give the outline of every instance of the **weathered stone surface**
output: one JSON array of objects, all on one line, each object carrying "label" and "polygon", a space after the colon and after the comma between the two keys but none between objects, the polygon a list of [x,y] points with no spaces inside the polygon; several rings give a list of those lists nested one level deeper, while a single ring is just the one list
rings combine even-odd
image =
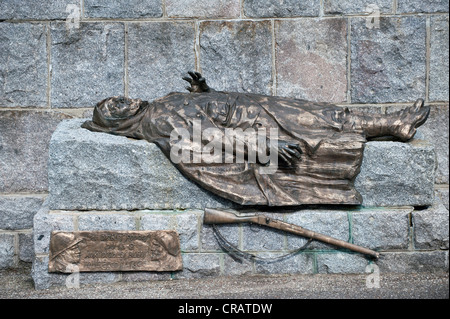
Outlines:
[{"label": "weathered stone surface", "polygon": [[248,275],[253,273],[253,262],[250,261],[246,259],[241,260],[237,260],[233,259],[230,255],[224,255],[224,261],[223,272],[225,276],[237,276]]},{"label": "weathered stone surface", "polygon": [[[349,241],[350,238],[348,213],[346,211],[332,210],[305,210],[286,215],[286,222],[301,226],[306,229],[310,230],[345,241]],[[306,244],[308,239],[297,235],[287,235],[287,246],[289,250],[293,250],[301,248]],[[312,241],[307,247],[307,249],[337,249],[337,247],[316,241]]]},{"label": "weathered stone surface", "polygon": [[[91,132],[80,127],[84,120],[75,119],[63,122],[54,133],[50,146],[49,171],[49,205],[52,210],[126,210],[149,209],[175,209],[215,207],[236,207],[231,202],[214,195],[185,178],[181,174],[155,145],[146,141],[139,141],[109,134]],[[425,141],[415,140],[410,143],[388,142],[367,142],[361,173],[356,180],[356,189],[362,193],[365,206],[386,206],[405,205],[418,206],[431,205],[433,201],[435,155],[433,147]]]},{"label": "weathered stone surface", "polygon": [[199,249],[199,228],[200,212],[184,212],[175,216],[176,224],[176,229],[179,235],[181,247],[181,251],[193,251]]},{"label": "weathered stone surface", "polygon": [[140,222],[140,230],[175,230],[175,226],[174,215],[172,214],[162,213],[157,212],[153,213],[148,213],[141,217]]},{"label": "weathered stone surface", "polygon": [[409,232],[410,226],[409,219],[412,208],[394,209],[381,210],[377,209],[352,212],[352,235],[353,243],[357,245],[376,250],[407,249],[409,245]]},{"label": "weathered stone surface", "polygon": [[195,41],[194,28],[194,24],[190,22],[159,22],[155,23],[134,23],[129,25],[128,36],[128,59],[129,95],[133,98],[140,98],[144,100],[152,100],[163,96],[173,91],[183,92],[186,86],[186,82],[182,80],[188,70],[195,70],[195,58],[194,45]]},{"label": "weathered stone surface", "polygon": [[136,224],[135,217],[130,215],[122,214],[83,214],[78,217],[78,231],[98,231],[103,230],[126,231],[135,230]]},{"label": "weathered stone surface", "polygon": [[318,16],[320,12],[320,0],[304,0],[300,1],[296,0],[286,0],[282,1],[276,0],[246,0],[244,3],[244,14],[249,17],[285,17],[308,16]]},{"label": "weathered stone surface", "polygon": [[438,188],[435,190],[436,198],[440,198],[439,199],[447,210],[450,210],[449,205],[449,190],[447,185],[447,188]]},{"label": "weathered stone surface", "polygon": [[51,102],[53,108],[86,107],[90,107],[107,97],[124,94],[124,37],[125,39],[124,24],[120,23],[80,23],[79,28],[73,28],[67,29],[66,23],[51,23],[51,51],[52,79]]},{"label": "weathered stone surface", "polygon": [[33,235],[30,231],[29,233],[20,233],[18,234],[19,246],[19,253],[18,251],[20,261],[27,262],[31,263],[33,260],[35,255],[34,252],[34,244]]},{"label": "weathered stone surface", "polygon": [[163,13],[161,0],[118,0],[114,1],[106,0],[84,0],[84,16],[88,18],[142,18],[161,17]]},{"label": "weathered stone surface", "polygon": [[82,273],[67,275],[69,274],[49,273],[48,270],[48,266],[49,256],[38,256],[34,259],[31,273],[34,283],[35,289],[39,290],[51,288],[51,287],[66,286],[74,283],[74,279],[69,276],[79,276],[79,282],[80,286],[99,283],[104,284],[118,282],[120,279],[120,272],[106,272],[86,273]]},{"label": "weathered stone surface", "polygon": [[231,207],[231,202],[222,199],[201,188],[185,178],[181,174],[164,155],[155,144],[102,133],[95,133],[80,127],[84,120],[73,120],[62,123],[56,131],[50,144],[49,173],[49,204],[51,209],[92,210],[125,210],[148,209],[173,209],[215,207]]},{"label": "weathered stone surface", "polygon": [[[202,225],[200,237],[201,243],[201,247],[202,251],[221,251],[223,250],[217,238],[211,225]],[[220,233],[225,239],[236,247],[240,249],[242,248],[242,241],[240,241],[240,225],[235,224],[223,225],[218,225],[217,228]]]},{"label": "weathered stone surface", "polygon": [[347,101],[347,23],[345,19],[338,18],[334,19],[315,19],[285,20],[276,22],[277,86],[277,95],[300,98],[315,101],[340,103]]},{"label": "weathered stone surface", "polygon": [[[259,274],[310,274],[314,273],[314,269],[315,259],[313,254],[305,253],[301,253],[296,255],[285,258],[275,261],[255,261],[255,272]],[[257,256],[261,258],[271,259],[280,257],[287,253],[277,253],[265,252],[263,253],[258,253]]]},{"label": "weathered stone surface", "polygon": [[41,196],[0,196],[0,229],[5,230],[12,230],[31,229],[33,226],[33,218],[42,205],[44,198]]},{"label": "weathered stone surface", "polygon": [[360,192],[363,197],[363,206],[421,206],[432,205],[434,196],[434,181],[436,161],[434,147],[426,141],[416,139],[409,143],[391,142],[368,142],[365,147],[364,155],[360,174],[356,177],[355,184],[355,188]]},{"label": "weathered stone surface", "polygon": [[[11,107],[45,107],[48,105],[47,98],[47,81],[48,77],[46,43],[46,26],[43,24],[19,23],[1,23],[0,26],[0,71],[0,106]],[[3,12],[1,6],[5,5],[3,1],[0,4],[0,12]]]},{"label": "weathered stone surface", "polygon": [[48,0],[44,1],[26,0],[21,0],[19,4],[16,0],[2,0],[0,3],[0,19],[34,19],[38,20],[51,19],[66,19],[69,15],[70,12],[67,11],[67,5],[72,4],[81,9],[80,0]]},{"label": "weathered stone surface", "polygon": [[48,187],[47,172],[48,146],[51,136],[59,122],[63,119],[71,118],[71,116],[58,112],[21,111],[0,111],[0,192],[6,193],[23,192],[46,192]]},{"label": "weathered stone surface", "polygon": [[419,211],[414,211],[412,214],[412,221],[414,228],[414,247],[417,249],[425,249],[430,250],[449,249],[449,211],[443,204],[438,197],[433,206],[425,210]]},{"label": "weathered stone surface", "polygon": [[63,231],[74,231],[74,217],[70,215],[58,214],[49,214],[48,202],[46,200],[39,211],[34,217],[34,226],[33,230],[34,244],[34,249],[36,254],[45,254],[49,252],[50,236],[52,231],[60,230]]},{"label": "weathered stone surface", "polygon": [[391,13],[393,10],[393,5],[391,0],[367,0],[363,1],[357,0],[324,0],[323,7],[324,5],[324,13],[327,14],[366,14],[374,12],[374,9],[379,10],[380,13]]},{"label": "weathered stone surface", "polygon": [[174,274],[177,279],[188,278],[200,278],[212,276],[217,276],[221,273],[220,260],[220,254],[202,253],[191,253],[189,254],[182,254],[183,260],[183,271],[174,273]]},{"label": "weathered stone surface", "polygon": [[364,256],[359,254],[337,253],[318,253],[317,256],[317,265],[318,273],[329,274],[343,273],[350,274],[364,273],[368,264],[368,260]]},{"label": "weathered stone surface", "polygon": [[419,128],[419,132],[423,134],[424,138],[434,146],[437,160],[436,177],[435,183],[440,184],[449,184],[449,106],[440,106],[436,105],[431,107],[430,115],[426,123]]},{"label": "weathered stone surface", "polygon": [[434,251],[430,252],[400,252],[384,253],[382,258],[381,258],[375,263],[379,266],[380,274],[387,273],[404,273],[427,272],[437,272],[448,271],[448,251]]},{"label": "weathered stone surface", "polygon": [[271,94],[272,82],[272,42],[271,25],[270,21],[244,21],[232,22],[208,21],[201,23],[199,28],[200,36],[200,57],[202,73],[207,79],[209,86],[217,90],[255,93],[266,94]]},{"label": "weathered stone surface", "polygon": [[15,253],[14,234],[7,233],[3,233],[1,234],[0,235],[0,269],[6,269],[11,268],[15,266]]},{"label": "weathered stone surface", "polygon": [[[429,101],[449,101],[449,15],[445,16],[432,16],[431,19],[430,62],[430,76]],[[448,10],[448,1],[446,1],[447,5],[447,12]]]},{"label": "weathered stone surface", "polygon": [[236,18],[240,16],[240,0],[205,0],[201,1],[193,0],[166,0],[166,11],[168,17],[192,17],[215,18]]},{"label": "weathered stone surface", "polygon": [[425,12],[423,13],[445,12],[449,12],[449,0],[398,0],[397,13],[420,13]]},{"label": "weathered stone surface", "polygon": [[426,30],[425,17],[405,16],[403,17],[381,17],[379,28],[367,28],[365,18],[353,18],[351,29],[351,87],[352,103],[378,103],[411,101],[425,97],[426,57]]},{"label": "weathered stone surface", "polygon": [[[286,233],[282,231],[258,225],[244,225],[242,230],[243,234],[243,251],[282,251],[285,247],[285,241]],[[275,214],[269,214],[265,213],[264,215],[274,219],[281,218]]]}]

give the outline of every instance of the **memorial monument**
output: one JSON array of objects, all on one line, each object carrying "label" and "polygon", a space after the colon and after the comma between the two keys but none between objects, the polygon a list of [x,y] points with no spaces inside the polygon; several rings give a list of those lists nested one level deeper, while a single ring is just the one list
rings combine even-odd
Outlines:
[{"label": "memorial monument", "polygon": [[[243,93],[221,92],[211,89],[199,72],[189,72],[190,76],[183,78],[192,85],[187,88],[191,93],[173,93],[151,102],[121,97],[114,97],[103,100],[95,107],[92,121],[85,122],[82,127],[94,131],[146,140],[157,145],[183,175],[211,192],[242,205],[292,206],[307,204],[337,204],[362,205],[362,198],[354,187],[354,181],[360,170],[365,142],[373,138],[390,136],[401,141],[411,140],[419,127],[425,122],[431,110],[420,98],[413,106],[389,115],[371,114],[354,111],[326,103],[315,103],[302,100]],[[266,133],[275,129],[276,136],[269,140]],[[173,153],[174,146],[181,150],[182,156]],[[267,170],[271,162],[277,162],[273,170]],[[211,147],[218,152],[210,158]],[[241,134],[227,134],[231,130]],[[265,132],[264,139],[257,135]],[[236,146],[240,141],[243,147]],[[266,155],[272,152],[269,160]]]}]

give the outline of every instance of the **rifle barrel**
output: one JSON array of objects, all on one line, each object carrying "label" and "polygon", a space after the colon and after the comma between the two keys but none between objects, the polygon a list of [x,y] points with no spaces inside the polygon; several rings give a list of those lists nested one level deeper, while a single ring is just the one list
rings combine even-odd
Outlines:
[{"label": "rifle barrel", "polygon": [[323,242],[371,256],[375,258],[379,258],[379,253],[369,249],[341,240],[309,230],[299,226],[270,218],[263,215],[259,215],[239,216],[233,213],[215,209],[206,208],[204,212],[204,224],[219,224],[242,223],[252,223],[261,225],[285,231],[291,233]]}]

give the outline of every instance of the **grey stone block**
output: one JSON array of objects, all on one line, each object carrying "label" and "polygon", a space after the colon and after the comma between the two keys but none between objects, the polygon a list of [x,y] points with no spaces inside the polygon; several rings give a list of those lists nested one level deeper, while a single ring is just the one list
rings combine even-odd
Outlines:
[{"label": "grey stone block", "polygon": [[352,274],[358,274],[366,272],[366,268],[368,264],[368,260],[364,256],[359,254],[337,253],[318,253],[317,256],[317,265],[318,273],[325,274],[335,274],[339,273]]},{"label": "grey stone block", "polygon": [[33,234],[34,233],[31,232],[27,233],[20,233],[18,234],[19,246],[19,253],[18,251],[20,261],[31,263],[33,260],[35,256],[34,251],[34,245]]},{"label": "grey stone block", "polygon": [[[306,229],[310,230],[345,241],[349,241],[350,239],[348,214],[346,211],[332,210],[307,210],[305,211],[301,211],[286,215],[286,222],[301,226]],[[287,248],[290,250],[298,249],[302,247],[306,244],[308,239],[297,235],[287,235]],[[307,249],[335,249],[337,247],[316,241],[312,241],[307,247]]]},{"label": "grey stone block", "polygon": [[360,192],[363,197],[363,206],[421,206],[432,205],[434,196],[434,181],[436,161],[434,147],[426,141],[420,140],[414,140],[410,143],[388,142],[370,142],[366,144],[360,174],[356,177],[355,184],[355,188]]},{"label": "grey stone block", "polygon": [[14,240],[15,235],[10,233],[1,233],[0,236],[0,269],[6,269],[15,267],[15,238]]},{"label": "grey stone block", "polygon": [[253,273],[253,262],[250,261],[246,259],[236,259],[225,253],[224,258],[224,267],[223,271],[225,276],[236,276],[249,275]]},{"label": "grey stone block", "polygon": [[[243,225],[243,247],[244,251],[280,251],[285,248],[286,234],[285,232],[261,226],[257,225]],[[274,217],[268,214],[264,214],[267,216]]]},{"label": "grey stone block", "polygon": [[194,251],[199,249],[200,235],[199,236],[200,220],[201,212],[184,212],[175,216],[176,224],[176,229],[179,235],[180,239],[181,251]]},{"label": "grey stone block", "polygon": [[324,5],[324,13],[332,15],[337,14],[368,14],[372,13],[374,9],[378,9],[380,13],[391,13],[393,10],[393,5],[391,0],[367,0],[363,1],[359,0],[324,0],[323,7]]},{"label": "grey stone block", "polygon": [[168,18],[169,17],[185,17],[216,18],[238,18],[240,15],[240,0],[206,0],[202,1],[192,0],[167,0],[165,5]]},{"label": "grey stone block", "polygon": [[246,0],[244,3],[244,14],[249,17],[289,17],[312,16],[318,16],[320,12],[320,0],[304,0],[300,1],[296,0],[286,0],[282,1],[276,0]]},{"label": "grey stone block", "polygon": [[425,97],[426,59],[426,28],[425,17],[409,16],[402,17],[381,17],[379,27],[367,28],[366,18],[353,18],[351,28],[351,94],[353,103],[378,103],[411,101]]},{"label": "grey stone block", "polygon": [[121,19],[134,18],[151,18],[160,17],[163,15],[162,4],[162,0],[118,0],[114,1],[104,0],[84,0],[84,16],[88,18],[117,18]]},{"label": "grey stone block", "polygon": [[79,28],[72,28],[68,30],[65,23],[51,23],[51,50],[52,78],[51,102],[53,108],[91,107],[105,98],[112,96],[123,95],[124,91],[125,31],[123,23],[80,23]]},{"label": "grey stone block", "polygon": [[409,247],[410,215],[413,209],[404,208],[406,209],[387,209],[383,210],[377,209],[356,211],[358,212],[352,212],[352,235],[353,243],[357,245],[376,250],[406,249]]},{"label": "grey stone block", "polygon": [[381,278],[383,273],[404,273],[427,272],[437,272],[448,271],[448,251],[434,251],[430,252],[400,252],[384,253],[382,258],[375,262],[379,266]]},{"label": "grey stone block", "polygon": [[34,244],[35,254],[46,254],[49,252],[50,238],[51,232],[56,230],[67,231],[75,231],[74,226],[74,217],[70,215],[58,214],[50,214],[47,201],[45,201],[38,213],[34,217],[34,226],[33,230]]},{"label": "grey stone block", "polygon": [[61,123],[54,135],[50,144],[49,173],[49,209],[90,210],[126,210],[149,209],[175,209],[215,207],[231,207],[231,203],[218,197],[203,189],[188,180],[173,166],[156,145],[143,140],[139,141],[103,133],[95,133],[80,127],[84,120],[74,120]]},{"label": "grey stone block", "polygon": [[445,189],[439,189],[441,188],[436,189],[436,198],[439,198],[442,203],[447,210],[450,210],[449,205],[449,191],[448,187]]},{"label": "grey stone block", "polygon": [[81,8],[80,0],[48,0],[44,1],[26,0],[21,0],[19,4],[16,0],[2,0],[0,3],[0,19],[34,19],[38,20],[51,19],[66,19],[70,13],[67,9],[68,4],[73,4],[80,8]]},{"label": "grey stone block", "polygon": [[441,106],[436,105],[431,107],[430,115],[426,123],[419,128],[419,132],[423,134],[424,138],[434,146],[436,154],[437,163],[435,184],[449,184],[449,105]]},{"label": "grey stone block", "polygon": [[[0,48],[0,87],[0,106],[9,107],[45,107],[48,105],[47,98],[47,81],[48,77],[46,39],[47,27],[43,24],[19,23],[0,23]],[[0,4],[0,16],[3,11],[1,7],[5,5],[4,0]]]},{"label": "grey stone block", "polygon": [[[211,251],[222,251],[224,250],[215,234],[212,225],[202,225],[200,236],[201,246],[202,251],[210,252]],[[242,248],[242,244],[240,240],[240,225],[235,224],[225,225],[218,225],[217,228],[221,235],[230,243],[234,246],[240,249]]]},{"label": "grey stone block", "polygon": [[220,275],[221,271],[220,260],[221,259],[220,254],[202,253],[182,253],[183,263],[183,270],[179,272],[174,273],[175,278],[179,279],[188,278],[200,278]]},{"label": "grey stone block", "polygon": [[[151,209],[202,209],[206,207],[229,208],[237,206],[201,188],[183,176],[154,144],[102,133],[95,133],[80,127],[84,120],[75,120],[63,121],[54,134],[50,146],[49,171],[49,207],[53,210],[128,210]],[[360,175],[355,182],[356,188],[362,193],[365,206],[396,206],[400,205],[421,206],[433,204],[433,194],[434,181],[435,157],[434,148],[425,141],[414,140],[410,143],[388,142],[371,142],[367,143]]]},{"label": "grey stone block", "polygon": [[271,25],[270,21],[231,21],[227,22],[219,21],[209,21],[201,23],[199,28],[200,38],[200,57],[201,67],[203,74],[208,80],[208,85],[217,90],[266,94],[271,94],[272,84],[272,38]]},{"label": "grey stone block", "polygon": [[74,283],[75,279],[74,276],[79,276],[78,278],[80,286],[94,284],[105,284],[118,282],[120,279],[120,272],[109,272],[79,273],[68,274],[54,273],[49,273],[48,268],[49,256],[36,256],[33,262],[31,274],[34,282],[35,289],[39,290],[48,289],[52,287],[59,287],[64,286],[68,287],[67,283]]},{"label": "grey stone block", "polygon": [[56,273],[49,273],[48,268],[49,256],[36,256],[33,261],[31,275],[33,279],[35,289],[38,290],[48,289],[54,286],[64,286],[68,275]]},{"label": "grey stone block", "polygon": [[[429,101],[449,101],[449,15],[445,16],[431,16],[431,23],[430,58],[430,76]],[[448,1],[446,1],[447,5],[447,12],[448,10]]]},{"label": "grey stone block", "polygon": [[449,12],[449,0],[398,0],[397,13],[424,13],[445,12]]},{"label": "grey stone block", "polygon": [[10,230],[31,229],[33,226],[33,218],[42,205],[44,198],[40,196],[0,196],[0,229],[5,230]]},{"label": "grey stone block", "polygon": [[153,100],[161,97],[173,91],[182,91],[186,86],[186,82],[181,79],[186,75],[187,71],[195,69],[195,55],[194,46],[195,42],[194,25],[192,22],[152,22],[150,23],[135,23],[129,24],[128,33],[128,61],[129,95],[133,98],[140,98],[144,100]]},{"label": "grey stone block", "polygon": [[417,249],[425,249],[430,250],[449,249],[449,211],[438,198],[433,206],[428,209],[419,211],[413,211],[412,216],[412,221],[414,228],[414,247]]},{"label": "grey stone block", "polygon": [[175,222],[174,218],[175,218],[173,214],[164,213],[160,213],[156,212],[157,213],[147,213],[140,218],[140,230],[150,230],[148,231],[157,230],[175,230]]},{"label": "grey stone block", "polygon": [[347,101],[347,19],[335,18],[337,19],[316,19],[284,20],[276,22],[276,49],[277,59],[276,63],[277,75],[277,95],[305,99],[313,101],[342,103]]},{"label": "grey stone block", "polygon": [[[54,131],[61,120],[71,118],[69,115],[58,112],[18,111],[0,111],[0,192],[6,193],[27,192],[46,192],[48,188],[47,170],[48,152],[49,142]],[[16,205],[23,205],[17,202]]]},{"label": "grey stone block", "polygon": [[135,217],[127,214],[83,214],[78,217],[78,231],[97,231],[102,230],[125,231],[136,230],[136,221]]},{"label": "grey stone block", "polygon": [[287,253],[277,253],[268,252],[264,253],[259,253],[256,255],[260,258],[270,259],[266,261],[255,261],[255,273],[260,274],[311,274],[315,272],[314,267],[315,263],[315,259],[314,254],[303,253],[277,260],[269,261],[272,259],[280,257]]}]

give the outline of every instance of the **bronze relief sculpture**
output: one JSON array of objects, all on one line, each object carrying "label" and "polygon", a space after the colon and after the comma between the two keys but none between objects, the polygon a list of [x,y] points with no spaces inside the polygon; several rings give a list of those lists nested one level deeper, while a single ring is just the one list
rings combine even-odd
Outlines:
[{"label": "bronze relief sculpture", "polygon": [[[318,103],[297,99],[242,93],[216,91],[208,87],[205,80],[198,72],[189,72],[190,76],[183,78],[190,83],[189,93],[171,93],[152,102],[122,97],[114,97],[103,100],[95,106],[93,119],[84,123],[83,127],[92,131],[119,135],[155,143],[180,171],[186,177],[214,193],[242,205],[291,206],[307,204],[333,204],[362,205],[362,198],[353,185],[362,163],[364,145],[369,139],[385,136],[391,136],[400,141],[407,141],[413,137],[417,128],[427,121],[430,109],[421,98],[412,106],[390,115],[365,113],[327,103]],[[226,140],[230,131],[234,131],[235,140]],[[267,138],[268,131],[276,133],[276,137]],[[266,171],[276,161],[275,169]],[[173,155],[181,150],[182,156]],[[237,132],[244,133],[239,139]],[[261,139],[261,132],[266,132]]]}]

